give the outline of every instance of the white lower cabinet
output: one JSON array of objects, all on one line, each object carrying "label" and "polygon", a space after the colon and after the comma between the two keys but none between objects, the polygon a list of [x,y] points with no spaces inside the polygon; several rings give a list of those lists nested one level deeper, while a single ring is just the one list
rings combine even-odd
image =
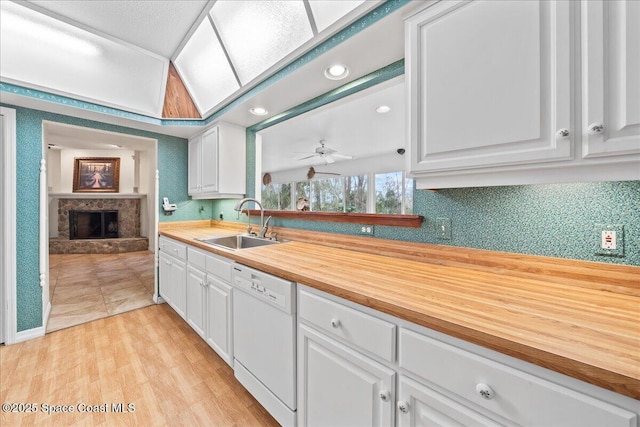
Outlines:
[{"label": "white lower cabinet", "polygon": [[232,301],[231,272],[232,261],[162,236],[160,238],[159,271],[160,295],[227,364],[233,365]]},{"label": "white lower cabinet", "polygon": [[[636,414],[592,397],[523,371],[484,357],[464,349],[407,329],[400,328],[399,337],[399,367],[433,385],[440,388],[447,394],[454,397],[455,401],[500,420],[500,424],[531,426],[606,426],[610,427],[635,426],[637,422]],[[478,424],[484,425],[484,417],[478,416]]]},{"label": "white lower cabinet", "polygon": [[205,338],[206,292],[207,294],[205,273],[189,264],[187,272],[187,302],[186,319],[188,323],[194,330],[199,335],[203,338]]},{"label": "white lower cabinet", "polygon": [[192,247],[188,247],[187,300],[187,322],[228,364],[232,365],[233,358],[232,335],[232,310],[231,261],[223,257]]},{"label": "white lower cabinet", "polygon": [[298,285],[299,326],[298,347],[298,426],[305,426],[446,426],[578,426],[637,427],[640,402],[557,373],[419,326],[302,285]]},{"label": "white lower cabinet", "polygon": [[398,427],[443,426],[496,426],[500,425],[430,388],[401,374],[398,378]]},{"label": "white lower cabinet", "polygon": [[230,365],[232,365],[233,357],[232,334],[232,287],[228,284],[207,274],[207,290],[206,299],[207,313],[206,342]]},{"label": "white lower cabinet", "polygon": [[186,318],[186,246],[173,240],[161,236],[160,241],[159,262],[159,291],[160,295],[181,317]]},{"label": "white lower cabinet", "polygon": [[395,371],[375,361],[307,326],[301,325],[299,329],[299,389],[298,420],[299,424],[305,426],[392,426],[394,418]]}]

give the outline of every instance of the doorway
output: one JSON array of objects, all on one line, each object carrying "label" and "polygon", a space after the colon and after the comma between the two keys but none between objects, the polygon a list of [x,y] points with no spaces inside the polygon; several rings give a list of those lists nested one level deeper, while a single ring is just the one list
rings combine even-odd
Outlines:
[{"label": "doorway", "polygon": [[[155,254],[157,230],[157,140],[148,138],[53,122],[43,121],[43,150],[47,166],[47,202],[49,243],[47,247],[49,296],[51,304],[46,333],[153,304],[157,297]],[[77,175],[74,170],[76,158],[94,159],[117,158],[119,165],[119,188],[117,192],[75,192],[73,186]],[[119,218],[117,229],[106,235],[90,235],[83,239],[70,239],[70,217],[72,212],[118,211]]]}]

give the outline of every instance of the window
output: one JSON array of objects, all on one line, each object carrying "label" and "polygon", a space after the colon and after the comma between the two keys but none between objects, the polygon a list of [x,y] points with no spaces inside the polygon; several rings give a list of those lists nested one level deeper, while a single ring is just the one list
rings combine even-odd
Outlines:
[{"label": "window", "polygon": [[359,175],[357,176],[353,176],[345,177],[345,212],[367,213],[368,180],[368,175]]},{"label": "window", "polygon": [[413,214],[413,180],[406,178],[404,172],[398,171],[399,172],[380,173],[375,175],[375,212],[383,214]]},{"label": "window", "polygon": [[312,197],[310,201],[310,210],[314,211],[335,212],[344,212],[344,178],[339,178],[319,179],[311,181]]},{"label": "window", "polygon": [[[395,172],[317,179],[280,184],[262,185],[262,202],[264,209],[275,210],[296,210],[297,201],[302,198],[308,200],[308,210],[313,211],[394,214],[413,214],[413,180],[406,178],[403,171]],[[368,184],[373,181],[374,189]],[[296,190],[292,198],[292,189]]]},{"label": "window", "polygon": [[280,184],[270,183],[270,184],[262,186],[262,198],[261,202],[264,209],[275,210],[292,210],[291,191],[291,184],[289,183]]}]

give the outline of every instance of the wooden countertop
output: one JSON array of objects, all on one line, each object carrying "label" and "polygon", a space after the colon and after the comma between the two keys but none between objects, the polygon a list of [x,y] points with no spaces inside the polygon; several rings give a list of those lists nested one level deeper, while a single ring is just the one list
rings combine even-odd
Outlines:
[{"label": "wooden countertop", "polygon": [[[221,255],[255,268],[335,295],[397,317],[553,370],[636,399],[640,399],[640,267],[624,266],[459,248],[454,248],[474,260],[466,264],[447,255],[429,261],[416,252],[422,247],[428,252],[438,245],[409,244],[406,259],[298,241],[236,251],[218,249],[194,240],[198,237],[235,234],[244,229],[212,227],[199,223],[200,227],[182,227],[178,225],[162,227],[160,234]],[[504,259],[500,269],[493,267],[492,256]],[[479,262],[478,257],[486,253],[487,262]]]}]

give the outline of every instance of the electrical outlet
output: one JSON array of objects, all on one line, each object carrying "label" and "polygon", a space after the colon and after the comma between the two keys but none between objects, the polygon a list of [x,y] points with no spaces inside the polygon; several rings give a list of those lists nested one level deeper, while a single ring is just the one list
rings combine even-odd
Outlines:
[{"label": "electrical outlet", "polygon": [[595,224],[595,235],[598,237],[595,240],[596,245],[595,252],[597,255],[620,256],[620,257],[624,256],[624,225],[620,224]]},{"label": "electrical outlet", "polygon": [[446,240],[451,240],[451,222],[450,218],[442,217],[438,217],[436,220],[436,238]]},{"label": "electrical outlet", "polygon": [[360,234],[362,235],[366,235],[373,236],[374,234],[374,226],[372,225],[363,225],[361,226],[360,227]]}]

